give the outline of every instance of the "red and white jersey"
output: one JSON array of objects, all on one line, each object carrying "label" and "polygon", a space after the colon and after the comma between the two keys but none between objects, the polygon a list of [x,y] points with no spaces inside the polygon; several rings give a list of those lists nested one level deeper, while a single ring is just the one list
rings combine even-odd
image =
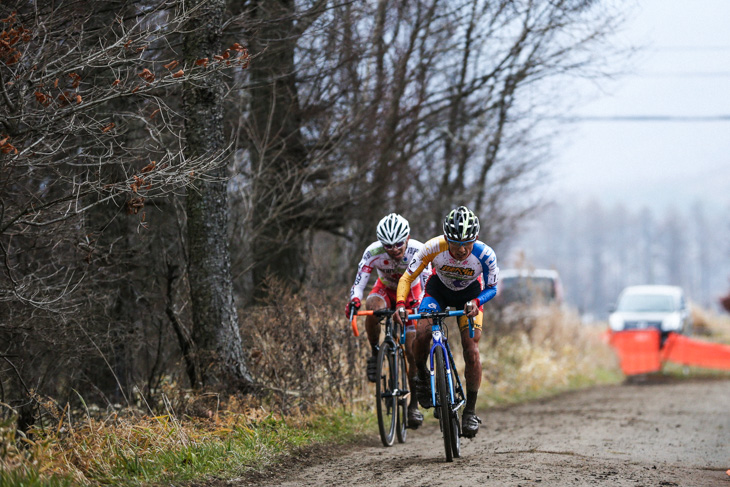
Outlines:
[{"label": "red and white jersey", "polygon": [[[400,261],[394,261],[386,252],[382,244],[378,240],[367,247],[359,264],[355,281],[350,292],[350,300],[357,298],[362,299],[372,271],[376,270],[379,278],[386,287],[393,290],[397,289],[400,278],[407,268],[409,263],[415,254],[424,247],[424,244],[417,240],[410,238],[406,250]],[[425,289],[425,280],[430,272],[424,272],[420,281],[415,279],[411,284],[411,289],[421,283],[421,290]]]}]

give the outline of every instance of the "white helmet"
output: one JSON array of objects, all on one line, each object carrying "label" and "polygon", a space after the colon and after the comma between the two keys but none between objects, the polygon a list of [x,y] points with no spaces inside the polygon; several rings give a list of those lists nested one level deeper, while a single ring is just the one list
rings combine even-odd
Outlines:
[{"label": "white helmet", "polygon": [[403,217],[395,213],[391,213],[380,220],[378,224],[376,233],[378,239],[382,244],[391,245],[405,241],[410,233],[410,227],[408,221]]}]

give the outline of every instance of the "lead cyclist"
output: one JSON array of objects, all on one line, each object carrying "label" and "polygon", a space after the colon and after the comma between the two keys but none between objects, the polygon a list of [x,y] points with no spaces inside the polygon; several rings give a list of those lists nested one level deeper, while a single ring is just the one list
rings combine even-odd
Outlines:
[{"label": "lead cyclist", "polygon": [[[346,308],[346,314],[349,318],[350,309],[360,309],[365,289],[373,270],[377,270],[378,278],[366,301],[366,309],[373,310],[393,308],[396,301],[396,290],[400,278],[412,257],[423,248],[423,243],[410,237],[410,226],[405,218],[395,213],[391,213],[380,220],[377,226],[376,233],[378,240],[367,247],[359,264],[356,277],[350,292],[350,300]],[[367,362],[367,377],[370,382],[376,382],[378,348],[380,336],[380,320],[372,315],[366,317],[366,332],[372,353]],[[415,321],[411,320],[405,327],[406,336],[405,345],[406,358],[409,365],[409,387],[413,392],[416,368],[412,347],[416,330]],[[423,294],[423,279],[418,280],[414,279],[404,292],[406,302],[416,307]],[[408,427],[416,429],[423,423],[423,416],[418,407],[418,401],[411,399],[408,409]]]},{"label": "lead cyclist", "polygon": [[[479,220],[473,212],[463,205],[449,212],[443,223],[443,235],[430,239],[413,257],[398,284],[396,310],[393,318],[401,324],[406,318],[406,297],[411,284],[430,265],[434,268],[425,285],[425,294],[418,312],[441,311],[448,306],[464,310],[466,314],[458,319],[465,364],[466,401],[462,419],[462,435],[471,439],[477,434],[481,421],[475,410],[482,372],[478,343],[481,337],[482,321],[482,305],[496,296],[499,269],[494,251],[478,238],[480,227]],[[414,346],[415,361],[418,368],[415,389],[420,405],[427,408],[431,407],[430,375],[426,363],[430,352],[431,320],[426,319],[419,321]],[[474,338],[469,337],[468,318],[474,318]]]}]

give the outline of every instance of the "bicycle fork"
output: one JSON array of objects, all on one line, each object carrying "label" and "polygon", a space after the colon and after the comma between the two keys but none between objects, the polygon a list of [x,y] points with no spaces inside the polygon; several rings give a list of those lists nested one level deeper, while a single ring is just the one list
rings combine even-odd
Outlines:
[{"label": "bicycle fork", "polygon": [[450,353],[443,341],[443,335],[440,329],[433,325],[432,334],[433,343],[430,352],[430,381],[431,387],[432,405],[436,407],[436,386],[435,369],[434,350],[438,347],[442,349],[446,370],[447,385],[451,404],[455,403],[453,380],[452,380]]}]

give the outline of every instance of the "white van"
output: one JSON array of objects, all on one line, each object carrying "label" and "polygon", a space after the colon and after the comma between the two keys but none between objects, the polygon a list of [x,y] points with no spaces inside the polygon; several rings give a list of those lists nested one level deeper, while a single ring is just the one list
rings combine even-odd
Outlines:
[{"label": "white van", "polygon": [[692,320],[688,305],[683,291],[680,287],[660,285],[627,286],[620,294],[615,308],[609,317],[609,327],[614,331],[655,328],[664,333],[673,332],[685,334],[691,334]]},{"label": "white van", "polygon": [[562,284],[558,272],[554,270],[542,269],[505,269],[499,271],[499,281],[497,287],[497,293],[495,297],[495,304],[500,307],[504,307],[514,303],[520,303],[526,305],[533,305],[537,304],[546,305],[554,304],[561,305],[563,298]]}]

